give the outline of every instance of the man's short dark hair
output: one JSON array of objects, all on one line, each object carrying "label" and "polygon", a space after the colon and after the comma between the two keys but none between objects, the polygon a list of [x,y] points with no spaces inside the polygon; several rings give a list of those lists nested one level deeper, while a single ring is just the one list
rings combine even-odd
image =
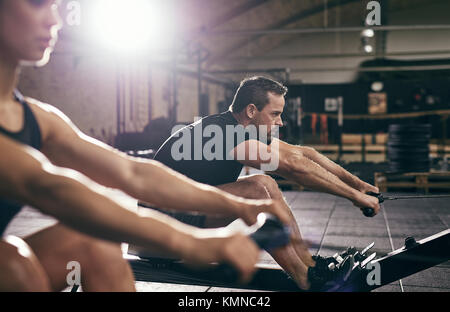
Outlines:
[{"label": "man's short dark hair", "polygon": [[241,82],[239,87],[235,95],[233,102],[230,107],[230,110],[235,113],[239,113],[243,111],[249,104],[254,104],[260,112],[269,102],[268,93],[272,93],[283,96],[287,94],[288,88],[278,82],[268,78],[258,76],[245,79]]}]

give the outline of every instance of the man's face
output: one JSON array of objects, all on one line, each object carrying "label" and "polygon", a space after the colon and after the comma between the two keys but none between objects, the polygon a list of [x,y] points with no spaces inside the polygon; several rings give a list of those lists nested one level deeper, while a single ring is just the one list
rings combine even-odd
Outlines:
[{"label": "man's face", "polygon": [[283,112],[285,104],[285,99],[283,95],[280,95],[269,92],[268,94],[269,102],[263,109],[261,112],[257,110],[252,119],[251,124],[255,125],[260,131],[259,126],[267,126],[262,128],[267,132],[267,138],[269,139],[276,133],[272,133],[272,127],[275,126],[283,127],[283,122],[281,118],[281,115]]}]

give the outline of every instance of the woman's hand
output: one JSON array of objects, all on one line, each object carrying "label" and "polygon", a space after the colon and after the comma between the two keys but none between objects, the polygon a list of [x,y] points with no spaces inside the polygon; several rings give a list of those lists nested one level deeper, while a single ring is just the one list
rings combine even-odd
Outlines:
[{"label": "woman's hand", "polygon": [[199,268],[205,265],[213,263],[224,263],[232,266],[238,271],[240,278],[240,282],[245,283],[250,281],[253,275],[256,270],[255,266],[259,258],[259,253],[260,251],[256,244],[248,237],[241,234],[236,234],[229,237],[213,238],[193,238],[188,249],[184,254],[183,259],[189,266]]}]

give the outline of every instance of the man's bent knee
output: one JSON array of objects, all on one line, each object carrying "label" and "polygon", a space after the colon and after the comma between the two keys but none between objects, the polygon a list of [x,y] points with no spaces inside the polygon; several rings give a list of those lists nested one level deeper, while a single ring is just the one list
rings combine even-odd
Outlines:
[{"label": "man's bent knee", "polygon": [[270,176],[264,175],[255,175],[248,178],[248,180],[252,182],[259,191],[262,194],[266,196],[262,198],[269,198],[276,199],[281,195],[281,191],[279,190],[277,182],[272,178]]},{"label": "man's bent knee", "polygon": [[48,278],[45,272],[31,249],[22,239],[12,236],[8,236],[5,240],[0,242],[0,276],[2,277],[0,281],[0,291],[49,291],[51,290]]}]

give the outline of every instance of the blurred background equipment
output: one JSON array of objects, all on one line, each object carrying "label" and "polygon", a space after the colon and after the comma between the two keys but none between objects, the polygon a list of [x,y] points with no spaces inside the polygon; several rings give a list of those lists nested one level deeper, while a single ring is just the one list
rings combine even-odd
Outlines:
[{"label": "blurred background equipment", "polygon": [[396,124],[389,125],[388,155],[390,171],[398,173],[407,172],[426,172],[430,171],[429,143],[431,135],[431,124],[414,124],[412,125]]}]

